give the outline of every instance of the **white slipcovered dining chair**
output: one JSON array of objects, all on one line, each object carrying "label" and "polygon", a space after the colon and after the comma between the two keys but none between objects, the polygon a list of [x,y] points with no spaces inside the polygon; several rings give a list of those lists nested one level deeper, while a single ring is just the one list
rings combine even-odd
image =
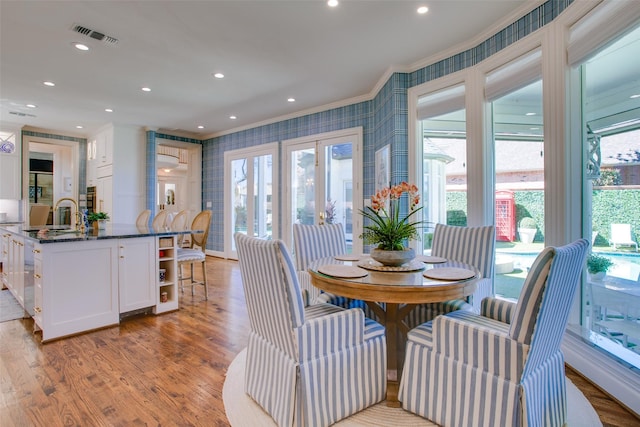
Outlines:
[{"label": "white slipcovered dining chair", "polygon": [[296,267],[299,282],[305,306],[320,303],[330,303],[345,308],[361,308],[369,319],[380,320],[364,301],[322,292],[312,284],[307,268],[312,261],[322,258],[347,254],[346,238],[342,224],[335,224],[313,225],[293,224],[293,237]]},{"label": "white slipcovered dining chair", "polygon": [[384,399],[386,391],[386,345],[384,328],[376,322],[366,319],[362,311],[355,309],[348,310],[329,304],[317,304],[305,308],[293,264],[284,243],[279,240],[262,240],[236,232],[235,239],[250,324],[250,328],[245,375],[245,392],[257,402],[274,420],[279,426],[328,426]]},{"label": "white slipcovered dining chair", "polygon": [[[186,248],[179,247],[177,251],[177,259],[179,270],[179,275],[178,279],[181,292],[184,292],[184,286],[190,286],[192,295],[194,295],[194,286],[200,285],[204,286],[205,300],[208,300],[208,286],[206,270],[206,255],[205,253],[212,213],[212,210],[204,210],[197,214],[192,222],[191,230],[201,230],[203,233],[191,233],[190,247]],[[194,264],[200,263],[202,267],[202,280],[196,280],[194,273]],[[185,276],[184,269],[185,264],[189,266],[190,272],[189,276]]]},{"label": "white slipcovered dining chair", "polygon": [[481,315],[466,311],[454,311],[414,328],[409,332],[399,393],[403,408],[443,426],[562,426],[566,420],[566,388],[563,356],[560,346],[584,264],[589,244],[587,240],[582,239],[558,248],[549,247],[544,249],[535,260],[527,276],[517,304],[489,297],[482,301]]},{"label": "white slipcovered dining chair", "polygon": [[479,313],[481,301],[486,297],[494,296],[493,283],[495,236],[494,225],[474,227],[451,226],[443,224],[436,224],[433,237],[431,256],[443,257],[451,261],[457,261],[473,266],[478,270],[480,277],[476,283],[476,289],[467,302],[463,300],[453,300],[444,302],[423,304],[416,307],[405,319],[410,328],[433,319],[438,315],[458,310],[466,310]]}]

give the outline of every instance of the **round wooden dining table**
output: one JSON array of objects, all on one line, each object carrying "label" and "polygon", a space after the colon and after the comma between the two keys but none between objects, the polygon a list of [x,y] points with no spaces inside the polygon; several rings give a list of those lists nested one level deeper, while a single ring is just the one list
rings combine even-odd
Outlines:
[{"label": "round wooden dining table", "polygon": [[[407,333],[410,329],[405,321],[406,316],[419,304],[424,303],[442,302],[455,299],[464,299],[474,292],[479,275],[477,269],[469,265],[454,261],[440,259],[438,263],[428,263],[420,261],[435,257],[418,257],[411,262],[400,267],[385,267],[365,255],[359,256],[344,255],[336,257],[322,258],[311,263],[308,270],[310,274],[312,284],[323,291],[336,295],[364,301],[377,317],[379,322],[385,326],[387,347],[387,390],[386,401],[388,406],[400,407],[397,397]],[[426,276],[436,276],[437,280]]]}]

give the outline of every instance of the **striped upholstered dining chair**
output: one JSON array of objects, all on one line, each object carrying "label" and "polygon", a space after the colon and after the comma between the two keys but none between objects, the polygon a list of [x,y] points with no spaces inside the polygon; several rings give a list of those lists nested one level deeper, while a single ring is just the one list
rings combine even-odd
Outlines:
[{"label": "striped upholstered dining chair", "polygon": [[417,327],[409,331],[399,395],[403,408],[443,426],[563,426],[566,420],[566,388],[563,356],[560,346],[585,260],[589,244],[587,240],[581,239],[565,246],[544,249],[535,260],[525,281],[517,304],[488,297],[482,301],[482,315],[466,311],[454,311]]},{"label": "striped upholstered dining chair", "polygon": [[293,237],[295,265],[305,305],[311,305],[320,302],[328,302],[337,303],[336,305],[345,306],[332,296],[325,296],[323,301],[319,301],[320,290],[311,284],[310,276],[307,270],[310,263],[315,260],[322,258],[345,254],[347,250],[346,245],[346,238],[342,224],[309,225],[297,224],[293,224]]},{"label": "striped upholstered dining chair", "polygon": [[281,240],[263,240],[237,233],[235,239],[250,324],[246,368],[245,390],[274,420],[280,426],[328,426],[384,399],[386,391],[386,345],[384,329],[379,323],[364,318],[363,312],[357,309],[346,310],[330,304],[318,304],[304,308],[296,274],[289,253]]},{"label": "striped upholstered dining chair", "polygon": [[431,320],[438,315],[458,310],[465,310],[480,313],[480,302],[486,297],[494,296],[493,283],[495,236],[494,226],[465,227],[436,224],[433,237],[431,255],[467,264],[476,268],[480,275],[475,292],[470,296],[469,303],[463,300],[454,300],[443,302],[422,304],[416,307],[407,317],[406,322],[410,328]]}]

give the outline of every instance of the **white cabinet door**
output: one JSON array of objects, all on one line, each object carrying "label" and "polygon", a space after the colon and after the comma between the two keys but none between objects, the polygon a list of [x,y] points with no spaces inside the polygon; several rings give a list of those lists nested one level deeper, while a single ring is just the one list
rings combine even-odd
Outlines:
[{"label": "white cabinet door", "polygon": [[97,207],[98,211],[105,212],[109,215],[110,218],[113,218],[113,176],[105,176],[97,179]]},{"label": "white cabinet door", "polygon": [[43,304],[43,300],[42,277],[43,273],[42,262],[42,246],[39,244],[35,244],[34,247],[34,305],[33,310],[34,314],[33,317],[36,329],[42,330],[43,326],[42,312]]},{"label": "white cabinet door", "polygon": [[0,153],[0,199],[8,199],[17,200],[21,199],[21,157],[18,155]]},{"label": "white cabinet door", "polygon": [[4,286],[8,288],[9,260],[9,253],[11,245],[11,233],[5,232],[3,231],[0,244],[1,248],[0,260],[3,265],[1,276],[1,281]]},{"label": "white cabinet door", "polygon": [[96,140],[94,139],[87,143],[87,153],[86,176],[87,186],[97,186],[97,172],[96,147]]},{"label": "white cabinet door", "polygon": [[130,239],[122,239],[118,241],[119,263],[119,299],[120,313],[127,312],[156,305],[156,276],[155,237],[150,237]]},{"label": "white cabinet door", "polygon": [[109,128],[99,133],[96,137],[96,142],[97,156],[98,166],[102,166],[111,165],[113,162],[113,140],[114,132],[113,128]]},{"label": "white cabinet door", "polygon": [[9,252],[9,288],[14,296],[24,308],[24,238],[12,234]]},{"label": "white cabinet door", "polygon": [[[41,322],[43,342],[59,337],[117,324],[119,323],[118,291],[118,254],[117,241],[108,239],[99,241],[70,242],[40,245],[42,251],[41,266],[41,312],[35,316]],[[40,298],[36,294],[36,301]]]}]

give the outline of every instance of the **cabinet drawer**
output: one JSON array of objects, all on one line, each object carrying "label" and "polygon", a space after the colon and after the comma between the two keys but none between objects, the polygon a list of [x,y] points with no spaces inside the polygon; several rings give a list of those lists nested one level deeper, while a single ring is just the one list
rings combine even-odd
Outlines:
[{"label": "cabinet drawer", "polygon": [[113,174],[113,166],[111,165],[104,165],[106,166],[101,166],[97,168],[97,178],[101,178],[114,175]]}]

